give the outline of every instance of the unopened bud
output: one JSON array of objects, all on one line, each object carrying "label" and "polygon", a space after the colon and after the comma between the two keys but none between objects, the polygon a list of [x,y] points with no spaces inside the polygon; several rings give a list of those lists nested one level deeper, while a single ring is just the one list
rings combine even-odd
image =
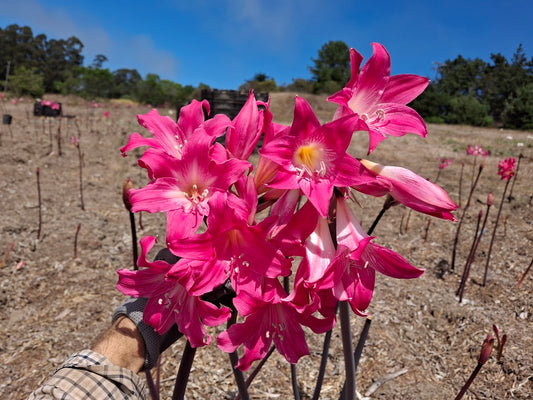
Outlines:
[{"label": "unopened bud", "polygon": [[493,194],[491,193],[489,193],[487,197],[487,204],[488,206],[492,206],[493,202]]},{"label": "unopened bud", "polygon": [[480,210],[478,216],[479,219],[481,219],[483,215],[483,210]]},{"label": "unopened bud", "polygon": [[123,184],[123,188],[122,192],[123,200],[125,207],[128,211],[131,211],[132,206],[130,201],[129,194],[129,190],[133,188],[134,188],[133,182],[130,178],[126,178]]},{"label": "unopened bud", "polygon": [[483,170],[485,163],[485,159],[483,159],[479,166],[479,170]]},{"label": "unopened bud", "polygon": [[481,351],[478,361],[479,364],[483,365],[487,362],[490,357],[492,351],[494,340],[492,334],[489,334],[485,340],[484,340]]}]

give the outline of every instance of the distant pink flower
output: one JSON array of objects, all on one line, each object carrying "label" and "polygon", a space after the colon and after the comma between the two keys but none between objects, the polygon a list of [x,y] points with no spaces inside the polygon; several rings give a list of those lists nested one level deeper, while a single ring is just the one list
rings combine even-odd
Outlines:
[{"label": "distant pink flower", "polygon": [[13,98],[11,102],[14,106],[15,105],[18,103],[18,99],[14,98],[14,100]]},{"label": "distant pink flower", "polygon": [[103,113],[104,118],[108,119],[110,115],[110,111],[107,111]]},{"label": "distant pink flower", "polygon": [[412,133],[425,137],[427,133],[427,129],[423,120],[416,111],[406,105],[422,93],[429,83],[427,78],[415,75],[409,75],[405,74],[390,76],[391,59],[384,46],[378,43],[372,43],[373,49],[373,55],[359,72],[359,68],[363,58],[356,50],[350,48],[351,67],[352,75],[345,88],[330,97],[329,101],[340,104],[334,118],[356,113],[359,117],[359,122],[358,130],[364,130],[369,132],[369,153],[373,151],[379,143],[388,136],[402,136],[408,133]]},{"label": "distant pink flower", "polygon": [[481,156],[485,158],[489,155],[489,151],[482,148],[481,146],[477,145],[471,146],[473,145],[469,145],[468,147],[467,145],[466,154],[468,155],[472,155],[476,157],[481,155]]},{"label": "distant pink flower", "polygon": [[448,158],[440,158],[439,169],[444,169],[450,166],[452,162],[452,160]]},{"label": "distant pink flower", "polygon": [[450,198],[446,192],[440,187],[407,169],[393,166],[385,166],[366,160],[361,160],[361,164],[365,166],[375,177],[375,181],[371,184],[367,185],[357,185],[353,188],[369,195],[380,196],[389,193],[397,201],[417,211],[440,218],[455,221],[455,217],[449,212],[456,210],[458,207]]},{"label": "distant pink flower", "polygon": [[100,106],[97,102],[93,101],[92,103],[92,107],[94,108],[98,108]]},{"label": "distant pink flower", "polygon": [[498,175],[500,175],[501,179],[504,180],[504,179],[508,181],[515,175],[516,169],[516,160],[514,157],[510,157],[502,160],[498,163]]},{"label": "distant pink flower", "polygon": [[260,151],[261,156],[271,160],[280,166],[275,178],[268,183],[269,187],[279,189],[300,189],[306,195],[322,216],[326,216],[334,185],[343,187],[360,183],[362,179],[359,172],[362,168],[359,162],[346,152],[351,140],[352,134],[357,125],[357,119],[355,115],[340,118],[324,125],[320,124],[309,104],[303,98],[297,97],[294,115],[294,121],[290,129],[268,142]]},{"label": "distant pink flower", "polygon": [[59,110],[60,108],[60,107],[59,103],[55,102],[52,102],[50,106],[52,110]]},{"label": "distant pink flower", "polygon": [[79,138],[76,136],[72,136],[70,141],[72,145],[77,146],[79,146]]}]

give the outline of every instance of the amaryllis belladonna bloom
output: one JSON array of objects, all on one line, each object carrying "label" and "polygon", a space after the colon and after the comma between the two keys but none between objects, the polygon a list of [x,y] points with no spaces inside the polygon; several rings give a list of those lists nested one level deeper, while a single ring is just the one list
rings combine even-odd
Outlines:
[{"label": "amaryllis belladonna bloom", "polygon": [[301,189],[322,216],[326,216],[334,186],[349,186],[364,182],[366,178],[361,175],[362,167],[358,161],[346,152],[351,140],[352,134],[357,125],[357,119],[355,115],[344,117],[323,125],[321,125],[308,103],[303,98],[297,97],[295,106],[294,121],[290,130],[282,131],[283,135],[279,135],[264,146],[260,151],[261,156],[271,160],[280,166],[276,176],[267,185],[272,188],[283,189]]},{"label": "amaryllis belladonna bloom", "polygon": [[354,186],[355,189],[364,193],[375,196],[381,196],[388,193],[397,201],[416,211],[440,218],[455,221],[455,217],[450,213],[458,208],[445,191],[440,187],[407,169],[393,166],[385,166],[366,160],[361,160],[361,164],[365,166],[375,177],[375,181],[370,184],[358,185]]},{"label": "amaryllis belladonna bloom", "polygon": [[500,175],[501,179],[509,181],[514,175],[516,171],[516,160],[514,157],[510,157],[499,161],[498,166],[498,175]]},{"label": "amaryllis belladonna bloom", "polygon": [[357,130],[369,131],[369,153],[373,151],[379,143],[388,136],[402,136],[408,133],[412,133],[425,137],[427,133],[427,129],[423,120],[416,111],[406,105],[412,101],[423,92],[429,82],[427,78],[411,74],[390,75],[391,65],[390,57],[384,46],[378,43],[372,43],[373,49],[373,54],[360,71],[359,70],[363,57],[355,49],[350,49],[351,67],[351,79],[342,90],[329,97],[329,101],[340,104],[334,118],[356,113],[359,117],[359,124]]}]

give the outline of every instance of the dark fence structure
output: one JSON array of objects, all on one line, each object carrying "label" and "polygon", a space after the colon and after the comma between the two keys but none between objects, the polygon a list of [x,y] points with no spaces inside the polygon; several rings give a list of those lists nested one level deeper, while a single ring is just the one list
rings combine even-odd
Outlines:
[{"label": "dark fence structure", "polygon": [[34,102],[34,108],[33,112],[34,116],[41,116],[56,117],[61,116],[62,112],[62,108],[61,103],[56,103],[44,104],[40,101]]},{"label": "dark fence structure", "polygon": [[[211,109],[211,115],[220,114],[224,114],[233,119],[239,112],[248,98],[248,93],[231,90],[203,89],[201,92],[201,99],[209,102]],[[269,93],[254,93],[256,100],[265,102],[268,101]]]}]

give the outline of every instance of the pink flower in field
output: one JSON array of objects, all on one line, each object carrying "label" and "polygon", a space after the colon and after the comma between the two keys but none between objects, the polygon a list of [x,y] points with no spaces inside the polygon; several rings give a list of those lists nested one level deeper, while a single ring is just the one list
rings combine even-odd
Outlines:
[{"label": "pink flower in field", "polygon": [[55,102],[51,102],[51,105],[50,106],[52,110],[59,110],[60,108],[60,107],[59,103]]},{"label": "pink flower in field", "polygon": [[15,98],[14,99],[13,98],[11,102],[13,105],[17,105],[18,101],[19,100]]},{"label": "pink flower in field", "polygon": [[363,168],[358,161],[346,152],[351,140],[352,134],[358,123],[355,115],[340,118],[324,125],[320,124],[310,106],[303,98],[297,97],[295,106],[294,121],[289,131],[285,130],[279,135],[267,143],[260,151],[260,155],[274,162],[280,166],[275,177],[268,183],[268,187],[279,189],[300,189],[306,195],[322,216],[326,216],[334,186],[345,187],[365,181],[360,172]]},{"label": "pink flower in field", "polygon": [[499,161],[498,166],[498,175],[500,175],[501,179],[504,180],[504,179],[508,181],[515,175],[516,169],[516,158],[512,157]]},{"label": "pink flower in field", "polygon": [[484,159],[485,158],[489,155],[489,151],[482,148],[481,146],[477,145],[471,146],[473,145],[469,145],[466,150],[466,154],[468,155],[472,155],[476,157],[481,155]]},{"label": "pink flower in field", "polygon": [[446,168],[450,166],[452,162],[452,160],[448,158],[440,158],[440,162],[438,168],[441,170]]},{"label": "pink flower in field", "polygon": [[97,102],[93,101],[92,102],[92,107],[94,108],[98,108],[100,106]]},{"label": "pink flower in field", "polygon": [[360,162],[375,176],[375,180],[370,184],[352,186],[353,188],[363,193],[375,196],[382,196],[388,193],[397,201],[417,211],[440,218],[455,221],[455,217],[449,212],[455,210],[459,207],[454,203],[443,189],[431,182],[417,175],[408,169],[392,166],[384,166],[364,159]]},{"label": "pink flower in field", "polygon": [[76,136],[72,136],[70,141],[72,145],[77,146],[75,147],[79,146],[79,138]]},{"label": "pink flower in field", "polygon": [[235,351],[242,343],[244,351],[243,355],[239,360],[237,367],[242,370],[248,370],[253,361],[264,358],[273,342],[280,353],[291,363],[296,364],[301,356],[310,354],[305,338],[305,334],[301,325],[307,326],[317,333],[324,333],[332,327],[332,319],[319,319],[307,313],[301,313],[288,301],[284,299],[285,294],[278,281],[271,280],[270,283],[273,287],[269,289],[264,297],[257,297],[243,291],[234,300],[234,304],[241,316],[245,317],[245,321],[231,326],[227,331],[221,333],[217,338],[218,347],[222,350],[229,353]]},{"label": "pink flower in field", "polygon": [[402,136],[408,133],[414,133],[423,137],[427,136],[427,129],[423,120],[416,111],[405,105],[412,101],[425,90],[429,82],[427,78],[415,75],[402,74],[390,76],[390,57],[384,46],[378,43],[372,43],[373,49],[373,55],[359,72],[359,68],[363,58],[356,50],[350,48],[351,67],[352,73],[351,78],[344,89],[331,96],[328,100],[340,105],[334,118],[356,113],[359,117],[359,124],[356,130],[364,130],[369,132],[369,153],[373,151],[379,143],[388,136]]},{"label": "pink flower in field", "polygon": [[147,236],[140,241],[142,251],[137,264],[143,269],[135,271],[124,269],[118,270],[119,279],[117,287],[122,293],[135,297],[149,297],[144,313],[144,321],[161,334],[169,330],[175,322],[179,329],[188,339],[193,347],[200,347],[210,343],[212,337],[206,336],[204,325],[211,326],[216,326],[228,320],[231,314],[230,310],[225,307],[219,308],[212,304],[201,299],[201,295],[214,289],[225,277],[214,278],[205,263],[201,263],[191,260],[181,259],[174,266],[162,260],[150,262],[145,258],[157,239]]},{"label": "pink flower in field", "polygon": [[104,118],[109,119],[110,113],[110,111],[105,111],[103,114]]}]

